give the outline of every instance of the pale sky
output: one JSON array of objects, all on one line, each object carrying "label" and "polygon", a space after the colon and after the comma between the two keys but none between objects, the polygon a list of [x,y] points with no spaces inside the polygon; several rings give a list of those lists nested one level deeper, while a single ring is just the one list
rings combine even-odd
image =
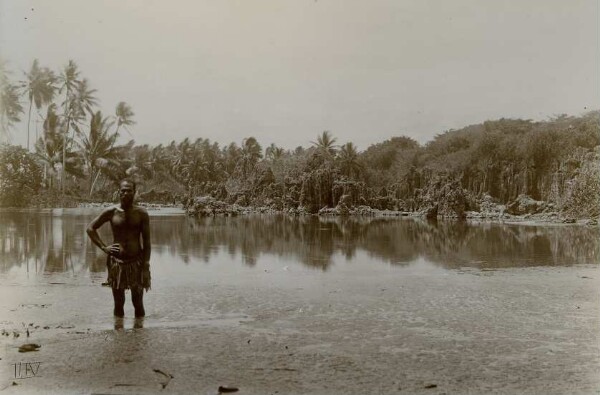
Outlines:
[{"label": "pale sky", "polygon": [[[244,0],[180,1],[122,0],[82,1],[78,0],[26,1],[0,0],[0,54],[13,72],[14,79],[21,79],[34,59],[57,71],[73,58],[98,92],[104,114],[112,114],[118,101],[126,101],[134,108],[137,124],[131,129],[137,143],[167,144],[172,140],[202,137],[225,145],[253,135],[264,147],[272,143],[285,147],[308,146],[323,130],[330,130],[340,144],[352,140],[361,150],[391,137],[405,135],[423,143],[446,130],[501,117],[541,120],[557,114],[577,115],[600,107],[599,78],[598,0],[512,0],[508,1],[456,0]],[[25,144],[26,121],[13,131],[13,142]]]}]

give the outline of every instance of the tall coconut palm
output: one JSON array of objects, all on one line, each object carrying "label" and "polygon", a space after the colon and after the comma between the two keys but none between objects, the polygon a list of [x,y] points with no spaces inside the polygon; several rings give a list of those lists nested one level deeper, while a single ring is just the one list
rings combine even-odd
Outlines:
[{"label": "tall coconut palm", "polygon": [[135,114],[130,106],[125,102],[119,102],[116,107],[115,113],[116,119],[116,133],[118,133],[120,127],[123,126],[126,131],[131,135],[127,127],[135,124],[133,117]]},{"label": "tall coconut palm", "polygon": [[3,84],[0,88],[0,140],[4,138],[9,139],[10,131],[14,124],[20,122],[20,116],[23,112],[23,108],[19,102],[19,97],[18,86],[11,84]]},{"label": "tall coconut palm", "polygon": [[91,197],[93,193],[95,185],[102,170],[109,168],[110,165],[118,165],[123,156],[122,149],[114,145],[118,135],[110,132],[113,122],[107,117],[103,118],[101,112],[99,111],[91,116],[89,129],[89,133],[83,133],[80,127],[76,124],[73,125],[80,137],[79,147],[81,156],[88,173],[89,181],[89,196]]},{"label": "tall coconut palm", "polygon": [[88,80],[85,78],[76,84],[76,90],[74,99],[75,101],[74,106],[76,115],[80,118],[74,118],[77,120],[84,118],[86,113],[93,114],[93,108],[98,105],[99,101],[95,95],[98,90],[90,88]]},{"label": "tall coconut palm", "polygon": [[80,72],[77,65],[74,60],[69,60],[68,64],[62,70],[57,79],[57,80],[60,85],[59,89],[59,93],[63,93],[63,90],[67,92],[68,96],[77,89],[77,85],[80,81]]},{"label": "tall coconut palm", "polygon": [[35,59],[29,72],[25,73],[27,79],[21,82],[24,89],[24,93],[28,95],[29,105],[27,131],[27,149],[29,150],[30,123],[31,117],[31,111],[34,104],[37,110],[40,110],[42,106],[50,104],[53,101],[56,89],[56,77],[50,69],[44,67],[40,67],[37,59]]},{"label": "tall coconut palm", "polygon": [[[77,82],[75,94],[72,99],[70,118],[72,122],[80,123],[86,119],[86,114],[92,114],[93,119],[93,107],[98,105],[98,100],[95,96],[97,89],[90,89],[88,80],[84,78],[83,80]],[[70,141],[66,141],[66,137],[68,134],[68,128],[65,133],[65,145],[64,151],[66,154],[67,143],[69,147],[74,140],[74,133],[71,135]],[[62,189],[64,194],[65,184],[63,184]],[[90,193],[90,197],[93,190],[93,184]],[[75,133],[80,129],[74,128]],[[66,160],[66,156],[63,156],[63,160]],[[100,122],[97,119],[96,122]]]},{"label": "tall coconut palm", "polygon": [[62,70],[58,77],[59,89],[59,94],[64,92],[65,96],[64,100],[62,104],[63,110],[63,116],[68,133],[72,121],[81,115],[77,104],[76,95],[80,81],[80,72],[76,63],[71,59],[68,64]]},{"label": "tall coconut palm", "polygon": [[[65,124],[63,138],[63,170],[67,168],[67,152],[70,148],[74,140],[74,134],[77,129],[73,128],[72,134],[69,140],[69,132],[73,123],[80,124],[86,117],[86,113],[92,113],[92,107],[99,103],[95,96],[96,90],[90,88],[87,79],[80,80],[81,74],[76,63],[71,59],[61,72],[58,78],[60,86],[59,92],[65,92],[65,98],[62,104],[63,108],[63,119]],[[65,183],[65,178],[62,177],[63,182],[61,188],[64,195]]]},{"label": "tall coconut palm", "polygon": [[44,182],[47,186],[54,187],[55,174],[57,169],[56,165],[62,163],[62,137],[59,130],[60,126],[59,118],[55,110],[57,105],[53,104],[48,107],[46,118],[43,125],[43,132],[41,137],[35,142],[35,148],[36,156],[44,163],[44,171],[43,176]]},{"label": "tall coconut palm", "polygon": [[335,155],[337,146],[335,145],[336,139],[332,137],[330,131],[325,131],[318,137],[316,142],[311,142],[317,149],[320,154],[327,158],[331,158]]},{"label": "tall coconut palm", "polygon": [[10,136],[10,130],[15,123],[20,122],[20,116],[23,112],[23,108],[19,101],[19,95],[18,86],[10,82],[9,77],[9,73],[4,62],[0,60],[0,142],[4,139],[8,140]]},{"label": "tall coconut palm", "polygon": [[[62,104],[63,108],[63,114],[65,130],[63,131],[62,154],[62,159],[63,169],[66,169],[66,164],[67,138],[69,134],[70,127],[73,119],[78,117],[78,106],[76,105],[75,94],[77,90],[77,86],[80,82],[79,78],[80,74],[77,64],[73,60],[69,60],[68,64],[62,70],[58,77],[59,89],[59,93],[65,92],[65,98]],[[64,175],[63,173],[61,188],[64,194]]]},{"label": "tall coconut palm", "polygon": [[64,163],[66,172],[80,177],[83,176],[79,163],[77,154],[71,151],[66,152],[66,162],[63,162],[62,155],[63,157],[64,130],[65,124],[60,119],[56,112],[56,104],[52,103],[48,108],[46,117],[43,126],[43,132],[41,137],[36,141],[35,148],[36,156],[41,160],[44,165],[44,180],[47,186],[54,187],[55,185],[54,181],[59,165]]}]

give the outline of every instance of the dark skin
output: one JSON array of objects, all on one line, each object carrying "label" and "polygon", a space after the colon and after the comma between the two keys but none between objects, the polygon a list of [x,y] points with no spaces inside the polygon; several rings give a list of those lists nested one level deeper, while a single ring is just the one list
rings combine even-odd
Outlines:
[{"label": "dark skin", "polygon": [[[142,274],[144,284],[150,281],[150,275],[149,264],[151,252],[149,217],[146,210],[133,204],[135,192],[135,185],[127,181],[123,181],[120,185],[119,193],[120,199],[120,206],[106,209],[90,223],[87,233],[93,243],[103,250],[107,254],[115,257],[124,261],[142,259],[144,267]],[[114,315],[118,317],[124,317],[125,290],[113,288],[112,291],[115,303]],[[143,317],[145,313],[143,302],[143,289],[131,289],[132,301],[134,305],[136,317]],[[113,244],[107,246],[100,237],[97,231],[105,222],[110,222],[113,235]]]},{"label": "dark skin", "polygon": [[[135,189],[131,183],[125,181],[121,183],[119,192],[120,200],[120,206],[106,209],[96,218],[91,222],[87,230],[88,235],[94,244],[100,248],[106,253],[125,260],[132,258],[141,257],[145,265],[149,265],[151,251],[149,217],[147,211],[143,208],[133,205],[133,200],[135,193]],[[113,235],[113,244],[109,245],[105,244],[98,234],[97,229],[107,222],[110,222]]]}]

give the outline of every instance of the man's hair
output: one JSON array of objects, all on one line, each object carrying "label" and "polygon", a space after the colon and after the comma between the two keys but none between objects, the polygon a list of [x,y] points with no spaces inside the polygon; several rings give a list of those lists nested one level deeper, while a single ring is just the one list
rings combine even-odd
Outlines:
[{"label": "man's hair", "polygon": [[135,191],[137,187],[136,182],[131,179],[127,178],[122,180],[121,181],[119,184],[120,185],[126,182],[132,185],[134,190]]}]

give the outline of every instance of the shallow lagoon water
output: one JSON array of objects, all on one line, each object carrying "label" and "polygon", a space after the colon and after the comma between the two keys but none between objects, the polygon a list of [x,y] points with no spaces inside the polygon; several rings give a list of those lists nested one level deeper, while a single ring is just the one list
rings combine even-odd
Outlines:
[{"label": "shallow lagoon water", "polygon": [[[152,369],[167,371],[176,377],[167,384],[171,392],[213,393],[220,384],[238,385],[244,393],[413,393],[435,391],[454,393],[593,393],[600,388],[599,370],[600,280],[600,234],[598,229],[574,226],[525,226],[490,223],[468,225],[451,222],[430,223],[415,219],[282,217],[278,216],[197,219],[151,211],[153,289],[144,296],[148,315],[141,323],[134,320],[128,294],[125,321],[113,320],[110,290],[100,286],[106,277],[104,255],[86,239],[85,228],[98,210],[52,210],[40,212],[0,212],[0,325],[10,336],[0,336],[1,388],[13,393],[43,392],[51,387],[59,392],[160,392],[163,378]],[[44,363],[39,377],[20,380],[12,387],[11,363],[28,359],[31,354]],[[26,341],[43,345],[39,352],[21,355],[15,349]],[[105,226],[100,233],[109,242],[110,230]]]}]

